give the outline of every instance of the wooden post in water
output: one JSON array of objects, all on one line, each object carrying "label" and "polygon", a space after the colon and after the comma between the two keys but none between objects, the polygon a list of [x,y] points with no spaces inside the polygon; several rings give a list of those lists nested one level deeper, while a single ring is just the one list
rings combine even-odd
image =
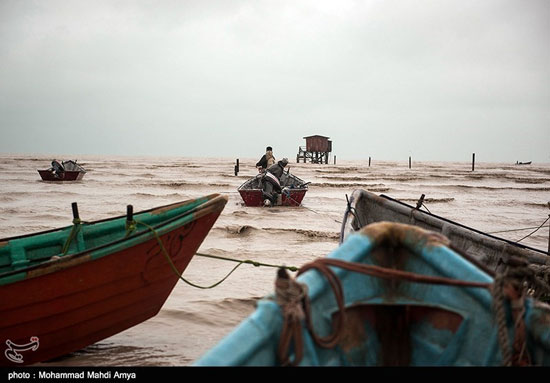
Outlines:
[{"label": "wooden post in water", "polygon": [[475,153],[473,153],[472,156],[472,171],[474,171],[475,165]]},{"label": "wooden post in water", "polygon": [[336,163],[336,155],[334,155],[334,166]]},{"label": "wooden post in water", "polygon": [[235,173],[235,176],[237,176],[239,171],[239,159],[236,159],[236,164],[234,169]]},{"label": "wooden post in water", "polygon": [[371,158],[369,155],[369,168],[371,165]]},{"label": "wooden post in water", "polygon": [[411,156],[409,156],[409,169],[411,169]]}]

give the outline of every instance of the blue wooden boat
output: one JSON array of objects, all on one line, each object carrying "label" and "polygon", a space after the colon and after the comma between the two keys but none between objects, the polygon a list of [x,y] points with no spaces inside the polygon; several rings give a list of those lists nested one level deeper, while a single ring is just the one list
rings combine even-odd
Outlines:
[{"label": "blue wooden boat", "polygon": [[488,366],[511,365],[550,365],[550,307],[522,291],[521,266],[513,273],[490,275],[449,248],[446,236],[414,226],[397,223],[382,222],[371,224],[351,235],[332,253],[301,268],[295,280],[280,270],[275,284],[275,293],[259,301],[256,311],[194,364],[200,366],[270,366],[285,365],[316,366]]}]

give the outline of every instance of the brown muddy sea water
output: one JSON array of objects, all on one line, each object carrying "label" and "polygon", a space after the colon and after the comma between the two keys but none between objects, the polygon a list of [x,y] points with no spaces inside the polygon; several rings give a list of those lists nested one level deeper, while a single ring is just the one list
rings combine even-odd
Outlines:
[{"label": "brown muddy sea water", "polygon": [[[77,160],[88,172],[82,181],[61,183],[41,182],[37,169],[48,168],[52,158],[40,155],[0,155],[0,239],[70,225],[72,220],[71,202],[78,202],[81,219],[90,221],[125,214],[126,204],[132,204],[135,211],[215,193],[226,194],[230,200],[199,250],[203,253],[298,267],[318,257],[324,257],[338,246],[340,227],[346,205],[346,196],[358,188],[386,195],[414,205],[422,193],[426,195],[425,204],[432,213],[507,239],[516,241],[530,233],[550,215],[550,164],[519,165],[496,163],[478,163],[473,173],[468,162],[418,162],[408,169],[408,163],[374,161],[369,168],[368,161],[339,161],[337,165],[303,164],[290,163],[290,172],[311,184],[301,207],[252,208],[244,206],[237,189],[244,181],[257,174],[254,165],[257,159],[241,159],[239,176],[234,175],[235,159],[219,158],[146,157],[115,157],[85,156],[81,158],[57,157]],[[139,325],[67,356],[42,364],[46,366],[183,366],[192,364],[254,310],[255,301],[272,292],[277,269],[242,265],[225,281],[214,289],[200,290],[179,281],[158,315]],[[222,279],[236,263],[195,256],[183,276],[198,285],[210,285]],[[520,243],[544,250],[548,250],[548,224]]]}]

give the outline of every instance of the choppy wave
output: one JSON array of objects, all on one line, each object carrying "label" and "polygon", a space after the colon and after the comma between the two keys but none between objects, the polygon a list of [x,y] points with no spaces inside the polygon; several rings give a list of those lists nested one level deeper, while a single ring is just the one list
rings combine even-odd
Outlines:
[{"label": "choppy wave", "polygon": [[[45,366],[49,367],[60,366],[118,366],[122,365],[127,366],[154,366],[171,365],[167,363],[167,356],[171,356],[163,348],[153,347],[149,345],[141,346],[120,345],[115,342],[105,341],[101,341],[69,354],[37,364],[35,366]],[[175,357],[183,358],[179,355],[172,355]]]},{"label": "choppy wave", "polygon": [[[426,203],[447,203],[451,202],[455,200],[455,198],[451,197],[447,197],[449,198],[425,198],[423,201]],[[413,204],[418,202],[418,199],[403,199],[400,201]]]},{"label": "choppy wave", "polygon": [[550,201],[545,203],[529,202],[525,202],[524,205],[530,207],[548,208],[550,207],[549,205]]},{"label": "choppy wave", "polygon": [[146,198],[166,198],[181,199],[185,199],[189,198],[189,196],[184,194],[179,193],[157,194],[150,193],[144,192],[139,192],[137,193],[133,193],[128,196],[129,197],[136,197],[141,199]]},{"label": "choppy wave", "polygon": [[0,202],[13,202],[17,200],[17,198],[10,193],[0,193]]},{"label": "choppy wave", "polygon": [[322,176],[319,178],[328,179],[326,180],[345,181],[347,182],[352,181],[364,181],[369,179],[368,177],[350,176],[352,177],[338,176]]},{"label": "choppy wave", "polygon": [[319,183],[315,182],[310,185],[315,187],[332,188],[361,188],[372,191],[379,192],[386,192],[391,189],[388,187],[380,187],[375,185],[362,183]]},{"label": "choppy wave", "polygon": [[233,185],[226,183],[212,183],[185,181],[178,181],[176,182],[165,182],[157,183],[156,186],[160,187],[171,188],[194,187],[229,187],[233,186]]},{"label": "choppy wave", "polygon": [[468,174],[464,176],[465,178],[470,179],[477,180],[481,180],[487,177],[486,175],[480,174]]},{"label": "choppy wave", "polygon": [[178,320],[179,321],[192,321],[209,322],[212,324],[220,324],[220,317],[211,317],[210,312],[211,309],[226,311],[237,312],[244,310],[250,311],[253,310],[258,300],[263,297],[251,297],[249,298],[226,298],[219,300],[197,300],[193,302],[195,307],[198,306],[200,309],[191,310],[186,308],[163,308],[159,315],[162,317],[166,317]]},{"label": "choppy wave", "polygon": [[9,238],[4,235],[4,231],[10,233],[8,237],[13,237],[30,233],[40,232],[52,229],[54,227],[46,225],[28,225],[22,228],[20,225],[16,226],[6,225],[2,225],[2,231],[0,231],[0,237],[5,238]]},{"label": "choppy wave", "polygon": [[509,177],[505,177],[508,179],[512,180],[517,183],[530,184],[539,184],[546,183],[550,182],[550,179],[541,179],[527,178]]},{"label": "choppy wave", "polygon": [[275,234],[279,233],[296,234],[303,237],[328,240],[339,239],[339,232],[327,232],[323,231],[294,228],[270,228],[268,227],[260,228],[249,225],[229,225],[227,226],[217,226],[212,230],[221,230],[230,235],[244,237],[252,235],[258,235],[258,233],[262,233]]},{"label": "choppy wave", "polygon": [[245,212],[247,211],[238,210],[233,212],[232,211],[231,215],[239,217],[245,217],[249,216],[249,213]]},{"label": "choppy wave", "polygon": [[355,172],[360,168],[354,167],[338,167],[334,169],[328,168],[330,169],[317,169],[313,170],[314,172],[321,173],[338,173],[351,172]]},{"label": "choppy wave", "polygon": [[500,186],[473,185],[456,184],[454,185],[446,185],[449,187],[459,189],[466,189],[487,190],[492,191],[503,190],[507,190],[530,191],[550,191],[550,187],[522,187]]},{"label": "choppy wave", "polygon": [[[5,218],[6,218],[5,215],[13,214],[17,214],[21,213],[21,210],[22,209],[13,207],[13,208],[8,207],[6,208],[0,208],[0,219]],[[0,198],[0,201],[2,201],[3,199]],[[5,201],[9,201],[11,200],[3,200]]]}]

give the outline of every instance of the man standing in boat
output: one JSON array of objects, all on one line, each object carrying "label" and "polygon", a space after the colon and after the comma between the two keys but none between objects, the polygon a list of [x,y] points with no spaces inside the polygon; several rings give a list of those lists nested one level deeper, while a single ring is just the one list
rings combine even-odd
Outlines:
[{"label": "man standing in boat", "polygon": [[277,194],[281,193],[281,189],[280,180],[285,168],[288,164],[288,158],[283,158],[283,159],[267,168],[262,178],[264,206],[272,206],[276,204],[277,200]]},{"label": "man standing in boat", "polygon": [[266,146],[266,152],[257,163],[256,166],[260,172],[275,164],[275,158],[273,155],[272,151],[272,147],[268,146],[267,148]]},{"label": "man standing in boat", "polygon": [[59,176],[60,177],[65,170],[62,164],[60,164],[55,158],[51,163],[52,167],[52,171],[58,179]]}]

